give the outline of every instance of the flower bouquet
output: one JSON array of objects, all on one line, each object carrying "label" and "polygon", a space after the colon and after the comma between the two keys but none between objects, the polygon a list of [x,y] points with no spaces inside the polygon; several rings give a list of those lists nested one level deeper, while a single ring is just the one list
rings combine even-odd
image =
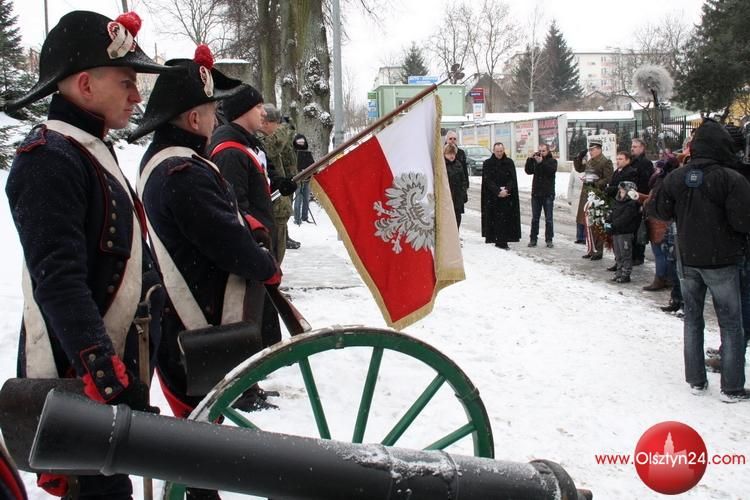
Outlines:
[{"label": "flower bouquet", "polygon": [[587,226],[590,227],[593,233],[604,241],[607,248],[611,248],[611,238],[605,230],[605,221],[610,212],[611,199],[598,188],[590,187],[588,191],[587,200],[584,206],[584,212]]}]

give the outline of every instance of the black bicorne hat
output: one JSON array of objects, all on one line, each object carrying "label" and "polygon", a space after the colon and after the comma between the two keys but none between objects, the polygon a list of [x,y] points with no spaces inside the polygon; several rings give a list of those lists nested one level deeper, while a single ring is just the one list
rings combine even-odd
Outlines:
[{"label": "black bicorne hat", "polygon": [[155,130],[181,114],[197,106],[210,102],[222,100],[232,96],[241,89],[241,81],[228,77],[213,67],[213,58],[209,49],[206,45],[199,45],[196,49],[194,59],[176,59],[165,62],[167,66],[184,68],[182,72],[163,74],[157,78],[147,104],[146,110],[141,124],[128,136],[128,141],[132,142]]},{"label": "black bicorne hat", "polygon": [[73,11],[62,17],[58,23],[49,33],[42,46],[39,63],[40,75],[38,81],[27,94],[15,100],[7,102],[5,106],[6,111],[12,112],[49,95],[57,91],[57,84],[66,77],[91,68],[108,66],[129,67],[138,72],[147,73],[159,73],[175,70],[156,63],[143,52],[134,40],[141,25],[141,19],[136,13],[130,12],[120,15],[114,21],[101,14],[87,11]]}]

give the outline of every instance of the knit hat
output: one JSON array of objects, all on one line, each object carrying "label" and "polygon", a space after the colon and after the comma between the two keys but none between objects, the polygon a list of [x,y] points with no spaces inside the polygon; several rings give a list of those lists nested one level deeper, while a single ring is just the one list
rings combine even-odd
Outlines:
[{"label": "knit hat", "polygon": [[50,31],[43,44],[39,57],[39,79],[26,95],[6,103],[5,111],[12,112],[43,98],[57,91],[57,84],[69,76],[85,70],[100,67],[128,67],[142,73],[159,73],[179,71],[156,63],[144,53],[134,40],[141,26],[141,18],[134,12],[128,12],[117,17],[114,21],[98,13],[86,11],[74,11],[63,16],[55,27]]},{"label": "knit hat", "polygon": [[178,59],[167,61],[165,65],[183,68],[183,72],[175,74],[163,74],[158,77],[148,102],[142,122],[128,137],[128,141],[132,142],[158,128],[186,111],[203,104],[228,98],[240,89],[241,82],[228,77],[213,67],[213,57],[207,45],[199,45],[196,49],[194,59]]},{"label": "knit hat", "polygon": [[260,103],[264,102],[262,96],[258,90],[248,84],[242,84],[240,90],[231,97],[223,101],[222,106],[223,113],[226,120],[230,122],[235,120]]}]

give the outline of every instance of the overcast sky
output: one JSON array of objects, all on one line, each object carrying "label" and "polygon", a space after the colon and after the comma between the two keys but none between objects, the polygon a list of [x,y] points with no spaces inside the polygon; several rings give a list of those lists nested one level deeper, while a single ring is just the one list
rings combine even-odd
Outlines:
[{"label": "overcast sky", "polygon": [[[346,31],[349,38],[343,49],[343,65],[363,103],[380,66],[395,60],[400,60],[404,50],[412,41],[423,42],[438,28],[455,1],[445,0],[386,0],[388,10],[380,14],[381,26],[377,25],[357,8],[358,0],[340,0],[346,12]],[[702,0],[630,0],[626,2],[610,0],[539,0],[546,14],[547,26],[554,18],[571,48],[575,50],[602,50],[608,47],[629,47],[633,45],[632,34],[641,24],[661,20],[668,14],[678,15],[690,23],[699,23]],[[194,49],[189,42],[172,39],[158,33],[146,7],[151,3],[147,0],[129,0],[128,4],[144,18],[144,25],[139,36],[139,42],[147,53],[153,54],[154,43],[158,43],[158,50],[168,58],[191,57]],[[40,47],[44,37],[44,0],[14,0],[14,12],[19,15],[24,45]],[[112,17],[118,15],[122,0],[48,0],[50,27],[54,26],[62,15],[74,9],[93,10]],[[510,0],[511,11],[520,26],[526,26],[535,4],[533,0]]]}]

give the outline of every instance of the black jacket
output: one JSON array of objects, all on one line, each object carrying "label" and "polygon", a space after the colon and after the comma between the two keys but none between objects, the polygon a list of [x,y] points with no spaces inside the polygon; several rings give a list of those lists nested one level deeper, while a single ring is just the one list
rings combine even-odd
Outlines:
[{"label": "black jacket", "polygon": [[[142,158],[141,169],[156,153],[169,146],[182,146],[197,151],[193,158],[171,157],[161,162],[153,171],[142,193],[143,203],[150,222],[186,282],[210,325],[221,325],[225,286],[230,273],[251,280],[262,281],[271,277],[276,271],[276,264],[268,251],[258,246],[247,226],[238,220],[236,199],[228,182],[197,154],[205,148],[206,139],[168,124],[156,130],[153,141]],[[171,306],[163,315],[164,340],[159,352],[159,365],[171,389],[184,392],[184,380],[176,334],[185,329]]]},{"label": "black jacket", "polygon": [[[613,172],[611,180],[605,188],[605,194],[612,198],[616,197],[618,188],[620,182],[629,181],[633,182],[638,186],[638,173],[632,165],[629,164],[621,170],[615,169]],[[647,191],[644,193],[648,193],[648,189]]]},{"label": "black jacket", "polygon": [[631,164],[636,171],[637,175],[636,185],[639,193],[648,194],[649,192],[649,181],[654,171],[653,163],[643,154],[637,157],[635,157],[631,160]]},{"label": "black jacket", "polygon": [[[44,316],[59,377],[81,376],[103,370],[104,376],[92,378],[99,388],[112,387],[112,398],[123,388],[117,383],[111,359],[114,354],[112,343],[105,330],[102,318],[110,306],[114,291],[121,285],[124,268],[130,256],[130,245],[133,232],[133,206],[125,191],[103,167],[80,146],[41,125],[33,129],[20,145],[9,174],[6,187],[11,213],[18,231],[36,300]],[[99,138],[103,137],[104,123],[102,119],[76,106],[59,95],[54,95],[49,110],[49,118],[66,122]],[[123,361],[134,377],[138,377],[138,351],[136,330],[132,327],[126,339]],[[161,281],[146,244],[143,240],[143,291]],[[154,353],[160,337],[160,324],[163,296],[157,293],[152,299],[151,346]],[[22,326],[19,348],[18,376],[25,377],[25,354],[26,332]]]},{"label": "black jacket", "polygon": [[537,163],[533,157],[527,159],[525,165],[525,172],[529,175],[533,175],[531,196],[547,196],[555,194],[555,177],[557,169],[557,161],[551,153],[543,158],[542,162]]},{"label": "black jacket", "polygon": [[[277,173],[271,162],[268,162],[266,171],[267,177],[258,171],[246,154],[236,149],[226,149],[211,157],[212,162],[216,163],[225,179],[233,187],[241,212],[253,216],[266,226],[271,234],[275,234],[275,224],[270,194],[281,177]],[[219,127],[214,131],[208,150],[209,155],[219,144],[229,141],[237,142],[258,151],[264,151],[260,139],[235,123],[230,123]]]},{"label": "black jacket", "polygon": [[450,162],[445,159],[447,173],[452,200],[455,212],[458,214],[464,213],[464,205],[468,200],[468,193],[469,183],[463,172],[463,166],[457,158]]},{"label": "black jacket", "polygon": [[674,218],[677,224],[678,246],[683,264],[694,267],[719,267],[736,264],[743,255],[750,227],[750,184],[737,172],[728,168],[721,162],[731,158],[731,139],[721,125],[712,121],[707,121],[697,130],[691,146],[692,159],[686,166],[672,171],[665,179],[656,195],[655,216],[666,221]]},{"label": "black jacket", "polygon": [[631,199],[626,196],[622,200],[615,198],[612,202],[611,209],[611,213],[609,218],[612,229],[612,234],[634,234],[637,230],[641,221],[640,206],[637,201]]}]

